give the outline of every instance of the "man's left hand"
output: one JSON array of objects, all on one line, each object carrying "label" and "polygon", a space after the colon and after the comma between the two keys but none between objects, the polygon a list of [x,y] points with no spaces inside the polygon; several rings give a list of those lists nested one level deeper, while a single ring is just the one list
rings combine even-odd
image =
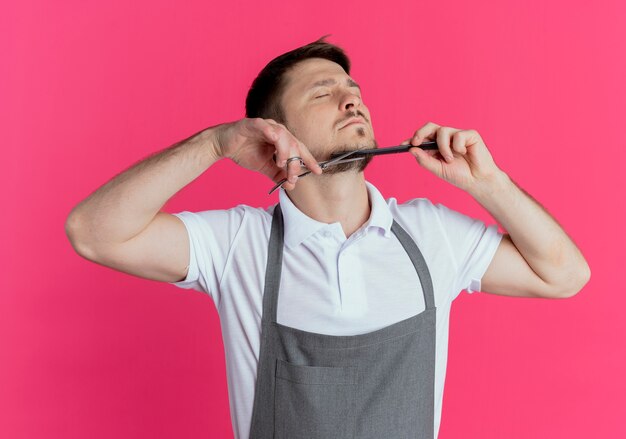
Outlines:
[{"label": "man's left hand", "polygon": [[469,193],[474,194],[486,187],[501,171],[497,166],[479,133],[475,129],[463,130],[450,127],[442,127],[430,121],[416,131],[412,138],[404,141],[401,145],[409,145],[418,146],[425,140],[436,140],[439,150],[424,150],[420,148],[410,148],[409,152],[414,155],[419,164],[439,177]]}]

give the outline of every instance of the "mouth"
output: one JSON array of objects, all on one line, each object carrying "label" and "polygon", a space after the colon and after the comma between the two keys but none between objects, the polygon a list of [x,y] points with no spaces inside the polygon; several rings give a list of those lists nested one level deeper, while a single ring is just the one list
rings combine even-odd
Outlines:
[{"label": "mouth", "polygon": [[340,129],[342,129],[350,125],[360,123],[360,124],[364,124],[365,123],[363,119],[361,118],[351,118],[347,123],[343,125]]}]

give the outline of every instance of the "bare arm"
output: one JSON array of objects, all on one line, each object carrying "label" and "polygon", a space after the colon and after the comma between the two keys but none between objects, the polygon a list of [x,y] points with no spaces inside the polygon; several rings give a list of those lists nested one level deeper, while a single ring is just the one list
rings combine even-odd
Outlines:
[{"label": "bare arm", "polygon": [[[89,260],[135,275],[156,280],[175,281],[185,278],[187,271],[189,248],[185,227],[181,220],[160,210],[168,199],[200,175],[219,159],[214,140],[216,127],[209,127],[165,149],[134,165],[109,181],[76,206],[70,213],[66,222],[66,234],[77,253]],[[140,239],[133,240],[143,232]]]},{"label": "bare arm", "polygon": [[[314,158],[300,142],[282,126],[269,119],[246,119],[209,127],[132,166],[109,181],[76,206],[70,213],[65,224],[66,233],[74,249],[83,257],[97,263],[144,278],[172,282],[183,279],[186,275],[189,262],[189,241],[184,223],[173,215],[160,211],[167,200],[195,179],[221,158],[230,158],[241,166],[264,174],[276,182],[287,175],[286,170],[278,166],[272,157],[276,151],[280,164],[289,156],[300,155],[309,166],[318,167],[313,172],[322,173]],[[291,163],[288,176],[294,176],[301,168]],[[294,183],[287,183],[284,187],[293,188]]]},{"label": "bare arm", "polygon": [[502,295],[526,297],[561,298],[574,296],[589,281],[591,274],[589,266],[577,246],[552,216],[537,202],[517,185],[495,163],[484,141],[476,130],[462,130],[450,127],[445,127],[429,122],[415,132],[414,137],[402,143],[419,146],[425,138],[436,139],[439,151],[428,151],[417,148],[411,150],[420,165],[470,194],[508,231],[503,238],[483,278],[482,285],[484,292]]},{"label": "bare arm", "polygon": [[483,278],[482,284],[484,292],[510,296],[556,298],[570,297],[580,291],[589,280],[591,275],[589,266],[581,252],[573,241],[550,213],[525,191],[520,187],[504,172],[498,172],[492,181],[481,190],[471,194],[508,232],[503,239]]},{"label": "bare arm", "polygon": [[145,229],[169,198],[200,175],[219,159],[212,139],[215,127],[211,127],[197,133],[165,149],[134,165],[109,181],[72,209],[66,223],[66,230],[72,243],[79,247],[83,244],[93,247],[126,242]]}]

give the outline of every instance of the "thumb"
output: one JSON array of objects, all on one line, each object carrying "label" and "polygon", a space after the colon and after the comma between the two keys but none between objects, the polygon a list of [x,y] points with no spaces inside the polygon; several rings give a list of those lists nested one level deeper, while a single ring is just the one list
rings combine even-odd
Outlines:
[{"label": "thumb", "polygon": [[419,165],[437,175],[439,175],[441,167],[440,162],[426,151],[418,147],[414,147],[409,150],[412,155],[414,155]]}]

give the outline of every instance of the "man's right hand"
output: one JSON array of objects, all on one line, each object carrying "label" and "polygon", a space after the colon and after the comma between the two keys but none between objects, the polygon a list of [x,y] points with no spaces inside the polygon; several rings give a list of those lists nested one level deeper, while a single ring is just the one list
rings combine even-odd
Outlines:
[{"label": "man's right hand", "polygon": [[287,190],[294,189],[297,176],[303,172],[299,159],[290,162],[288,167],[285,166],[286,160],[291,157],[299,156],[310,171],[318,175],[323,172],[316,160],[305,145],[300,141],[283,125],[271,119],[255,118],[244,118],[237,121],[223,124],[217,126],[214,142],[215,152],[219,158],[229,158],[239,165],[247,169],[262,173],[276,183],[284,178],[289,180],[282,185]]}]

